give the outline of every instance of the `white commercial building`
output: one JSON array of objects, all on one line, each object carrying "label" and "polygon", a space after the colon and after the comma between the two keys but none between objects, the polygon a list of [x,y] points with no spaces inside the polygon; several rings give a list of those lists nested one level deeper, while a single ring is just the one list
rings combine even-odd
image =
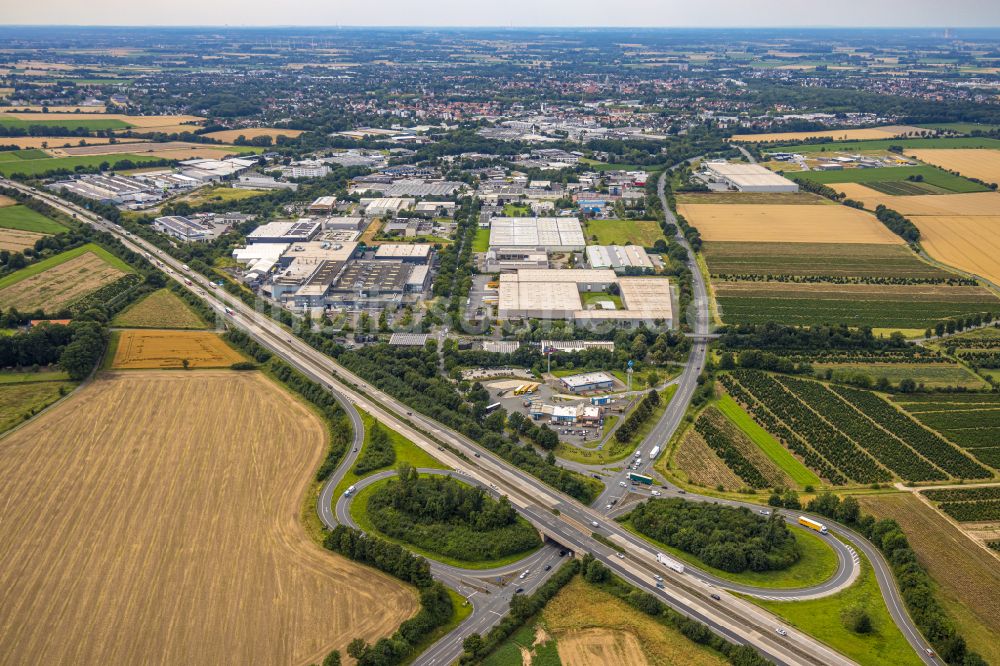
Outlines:
[{"label": "white commercial building", "polygon": [[[597,269],[583,270],[529,269],[500,275],[498,295],[498,316],[503,319],[526,319],[565,320],[584,325],[615,323],[632,326],[644,323],[651,326],[673,327],[672,294],[668,278],[655,277],[619,277],[612,270]],[[622,308],[615,307],[614,299],[609,290],[612,284],[616,285]],[[607,294],[607,298],[589,298],[587,308],[581,294]]]},{"label": "white commercial building", "polygon": [[619,271],[630,268],[653,270],[653,265],[645,249],[636,245],[619,246],[613,245],[611,246],[590,246],[586,247],[587,262],[591,268],[610,268]]},{"label": "white commercial building", "polygon": [[574,217],[559,218],[551,217],[495,217],[490,220],[490,239],[489,244],[491,248],[522,248],[543,249],[555,252],[567,252],[583,250],[586,244],[585,238],[579,219]]},{"label": "white commercial building", "polygon": [[799,192],[798,184],[773,172],[762,166],[757,164],[718,162],[708,162],[703,165],[709,177],[741,192]]}]

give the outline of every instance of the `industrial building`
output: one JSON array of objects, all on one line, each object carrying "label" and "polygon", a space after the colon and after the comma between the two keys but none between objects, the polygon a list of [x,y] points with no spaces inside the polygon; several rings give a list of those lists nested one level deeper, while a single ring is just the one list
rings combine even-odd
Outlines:
[{"label": "industrial building", "polygon": [[323,230],[339,230],[362,231],[367,227],[367,221],[362,217],[329,217],[323,223]]},{"label": "industrial building", "polygon": [[411,208],[415,205],[415,200],[411,198],[362,198],[360,204],[364,207],[366,216],[371,217],[383,217],[389,215],[395,215],[402,210],[406,210]]},{"label": "industrial building", "polygon": [[305,218],[295,222],[288,221],[276,222],[270,222],[259,227],[247,235],[248,244],[263,243],[288,243],[303,242],[311,240],[319,230],[321,223]]},{"label": "industrial building", "polygon": [[432,255],[433,245],[413,243],[414,244],[384,244],[377,247],[374,257],[375,260],[393,260],[411,264],[428,264]]},{"label": "industrial building", "polygon": [[493,248],[486,252],[483,259],[483,272],[490,273],[514,271],[521,269],[543,269],[548,268],[548,255],[546,251],[539,249]]},{"label": "industrial building", "polygon": [[306,160],[292,163],[288,166],[281,169],[282,175],[286,178],[321,178],[327,176],[330,172],[330,167],[321,161],[311,160]]},{"label": "industrial building", "polygon": [[579,219],[574,217],[557,218],[553,217],[495,217],[490,222],[490,248],[521,249],[542,249],[552,252],[564,252],[581,251],[587,245]]},{"label": "industrial building", "polygon": [[592,246],[586,248],[587,263],[590,267],[596,269],[612,269],[618,272],[625,272],[631,269],[653,271],[654,267],[650,258],[644,248],[634,245],[620,246],[616,245],[608,246]]},{"label": "industrial building", "polygon": [[[642,324],[673,327],[672,295],[668,278],[655,277],[619,277],[614,271],[605,269],[569,270],[547,269],[528,269],[500,275],[498,298],[498,316],[503,319],[524,319],[565,320],[584,326],[611,323],[632,327]],[[607,293],[612,284],[616,284],[622,308],[615,308],[613,295],[592,304],[598,307],[585,308],[581,293]]]},{"label": "industrial building", "polygon": [[320,214],[325,213],[329,214],[334,210],[337,200],[336,196],[321,196],[314,200],[306,209],[311,213],[316,213]]},{"label": "industrial building", "polygon": [[208,240],[216,235],[214,227],[180,216],[163,216],[155,219],[152,226],[157,231],[186,242]]},{"label": "industrial building", "polygon": [[589,372],[560,378],[560,382],[565,389],[576,393],[600,390],[609,390],[613,388],[614,384],[614,378],[606,372]]},{"label": "industrial building", "polygon": [[592,340],[572,340],[564,341],[542,340],[540,344],[543,352],[580,352],[592,349],[602,349],[610,352],[614,351],[614,341]]},{"label": "industrial building", "polygon": [[465,187],[465,183],[457,181],[427,181],[420,179],[401,179],[393,181],[386,183],[379,183],[367,181],[356,181],[349,191],[351,193],[380,192],[383,197],[391,198],[408,197],[451,197],[459,190]]},{"label": "industrial building", "polygon": [[718,162],[708,162],[703,165],[708,178],[716,182],[725,183],[729,188],[744,192],[799,192],[798,184],[773,172],[762,166],[757,164]]}]

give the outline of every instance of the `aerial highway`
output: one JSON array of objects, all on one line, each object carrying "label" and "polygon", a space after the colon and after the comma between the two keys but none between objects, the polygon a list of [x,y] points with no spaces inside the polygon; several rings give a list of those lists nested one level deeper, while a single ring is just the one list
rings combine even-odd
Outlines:
[{"label": "aerial highway", "polygon": [[[779,635],[780,619],[746,601],[724,593],[718,601],[711,598],[707,583],[665,569],[648,556],[650,544],[623,529],[608,517],[551,488],[455,431],[421,414],[408,411],[408,407],[357,377],[264,314],[225,292],[211,288],[206,277],[184,272],[179,262],[146,241],[84,209],[45,192],[5,180],[0,182],[29,194],[104,231],[112,232],[131,250],[154,255],[170,269],[170,276],[183,285],[185,277],[193,282],[185,286],[208,302],[229,324],[247,331],[255,340],[307,376],[339,394],[343,400],[362,409],[468,477],[502,492],[548,538],[577,553],[590,552],[621,578],[654,595],[679,612],[706,624],[716,633],[736,643],[753,645],[764,656],[778,664],[847,664],[852,662],[804,633],[791,628]],[[852,540],[870,557],[891,613],[919,654],[929,663],[935,662],[924,654],[925,644],[903,608],[890,571],[874,547],[858,537]],[[659,435],[665,438],[676,429],[701,371],[707,349],[707,341],[693,344],[688,385],[679,387],[673,414],[676,424],[658,423]],[[697,296],[700,276],[695,266],[695,332],[707,331],[707,298],[701,281],[701,297]],[[591,535],[596,532],[616,542],[624,559]],[[656,588],[654,575],[663,575],[665,588]],[[472,633],[463,622],[454,637]],[[321,517],[330,508],[319,507]]]}]

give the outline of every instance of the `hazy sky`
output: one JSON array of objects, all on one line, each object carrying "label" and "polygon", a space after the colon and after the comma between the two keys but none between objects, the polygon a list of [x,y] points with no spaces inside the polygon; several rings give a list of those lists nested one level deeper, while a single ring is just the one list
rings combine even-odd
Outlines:
[{"label": "hazy sky", "polygon": [[490,26],[707,26],[732,27],[803,26],[882,26],[979,27],[1000,26],[1000,0],[714,0],[489,0],[165,0],[149,2],[133,0],[1,0],[0,24],[116,25],[290,25],[313,26],[351,25]]}]

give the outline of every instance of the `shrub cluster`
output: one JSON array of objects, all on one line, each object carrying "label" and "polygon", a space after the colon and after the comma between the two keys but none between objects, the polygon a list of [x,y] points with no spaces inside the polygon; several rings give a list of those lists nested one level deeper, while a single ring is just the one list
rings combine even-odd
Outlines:
[{"label": "shrub cluster", "polygon": [[732,508],[713,503],[692,502],[678,499],[650,500],[641,504],[625,517],[639,532],[653,539],[693,555],[703,562],[715,568],[734,573],[750,570],[759,572],[786,569],[799,560],[800,552],[793,535],[784,522],[776,513],[765,519],[744,507]]},{"label": "shrub cluster", "polygon": [[619,442],[625,442],[630,441],[639,429],[652,415],[655,409],[661,402],[659,393],[654,390],[650,390],[638,405],[618,428],[615,432],[615,439]]}]

